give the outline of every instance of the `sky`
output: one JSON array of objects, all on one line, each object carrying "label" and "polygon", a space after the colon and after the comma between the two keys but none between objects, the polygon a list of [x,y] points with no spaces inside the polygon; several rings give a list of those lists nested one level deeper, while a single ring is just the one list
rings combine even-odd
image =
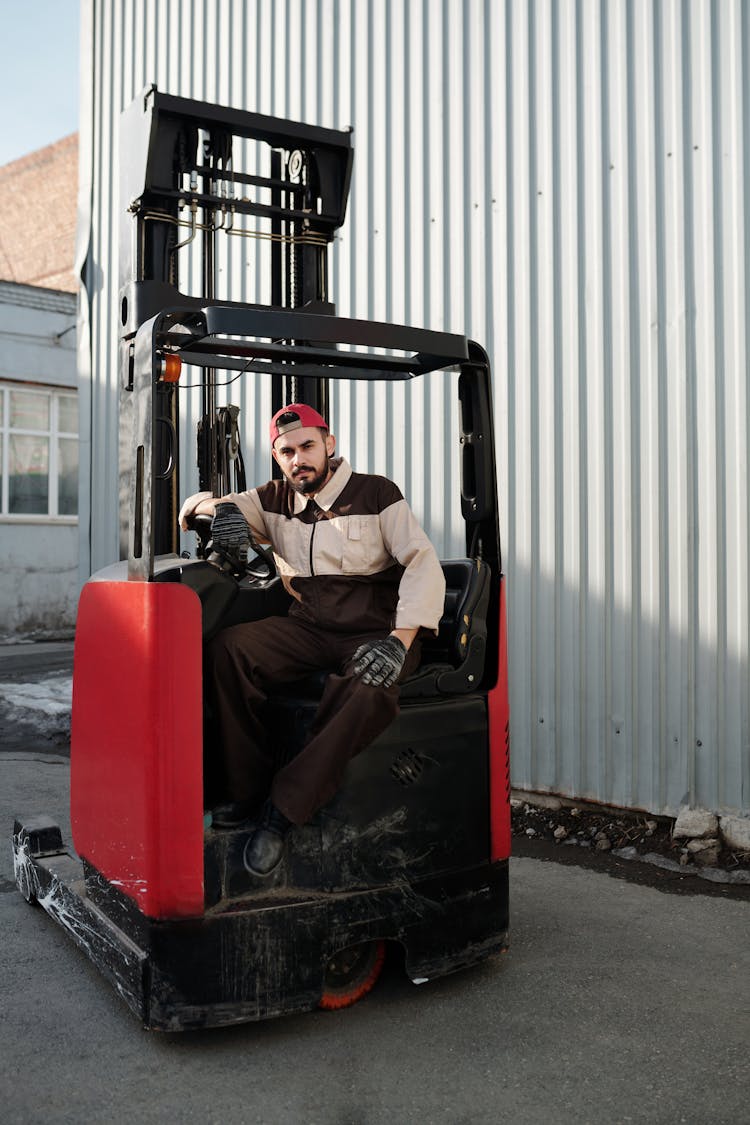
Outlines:
[{"label": "sky", "polygon": [[3,40],[2,65],[0,69],[0,104],[3,108],[0,136],[0,166],[77,131],[78,126],[79,78],[79,0],[0,0],[0,23]]}]

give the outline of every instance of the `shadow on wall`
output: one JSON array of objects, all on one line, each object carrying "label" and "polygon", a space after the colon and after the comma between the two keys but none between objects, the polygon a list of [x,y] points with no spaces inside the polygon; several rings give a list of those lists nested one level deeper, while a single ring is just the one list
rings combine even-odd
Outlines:
[{"label": "shadow on wall", "polygon": [[509,660],[511,695],[511,773],[514,787],[673,816],[685,805],[720,811],[750,811],[750,729],[748,691],[750,671],[746,653],[736,655],[693,639],[693,630],[670,628],[664,613],[655,621],[642,609],[631,612],[609,600],[593,597],[561,581],[515,567],[507,577]]}]

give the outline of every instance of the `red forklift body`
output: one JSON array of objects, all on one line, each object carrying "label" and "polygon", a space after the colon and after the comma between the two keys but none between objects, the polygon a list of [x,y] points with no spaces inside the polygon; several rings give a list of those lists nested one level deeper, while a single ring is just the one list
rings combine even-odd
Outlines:
[{"label": "red forklift body", "polygon": [[85,585],[79,604],[74,655],[74,691],[71,728],[71,819],[74,845],[78,855],[91,858],[101,876],[134,901],[144,914],[153,918],[201,917],[204,909],[203,858],[201,611],[194,592],[177,584],[96,581]]}]

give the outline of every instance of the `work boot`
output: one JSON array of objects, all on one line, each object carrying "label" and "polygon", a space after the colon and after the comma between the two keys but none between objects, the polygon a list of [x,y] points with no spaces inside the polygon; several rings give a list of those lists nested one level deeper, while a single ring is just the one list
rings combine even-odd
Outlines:
[{"label": "work boot", "polygon": [[261,822],[250,837],[245,847],[243,859],[246,870],[252,875],[264,877],[270,874],[279,866],[284,854],[287,836],[293,825],[269,800],[265,805]]},{"label": "work boot", "polygon": [[258,802],[244,801],[220,804],[211,810],[212,826],[217,829],[228,829],[237,827],[243,824],[253,817],[258,811]]}]

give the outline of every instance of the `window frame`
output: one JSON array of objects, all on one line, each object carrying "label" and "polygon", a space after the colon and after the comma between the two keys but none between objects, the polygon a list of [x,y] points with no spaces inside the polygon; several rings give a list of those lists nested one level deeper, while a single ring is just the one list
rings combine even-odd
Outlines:
[{"label": "window frame", "polygon": [[[60,397],[65,396],[72,397],[78,402],[78,389],[74,386],[63,386],[2,378],[0,384],[0,471],[2,478],[0,493],[0,522],[7,523],[63,524],[74,525],[79,522],[79,514],[59,514],[59,472],[60,468],[59,445],[60,440],[75,440],[80,454],[80,434],[60,429]],[[10,492],[10,438],[17,435],[22,437],[43,438],[48,442],[48,496],[47,513],[13,513],[9,512]],[[12,392],[46,395],[49,401],[48,428],[43,430],[11,426],[11,414],[10,401]]]}]

